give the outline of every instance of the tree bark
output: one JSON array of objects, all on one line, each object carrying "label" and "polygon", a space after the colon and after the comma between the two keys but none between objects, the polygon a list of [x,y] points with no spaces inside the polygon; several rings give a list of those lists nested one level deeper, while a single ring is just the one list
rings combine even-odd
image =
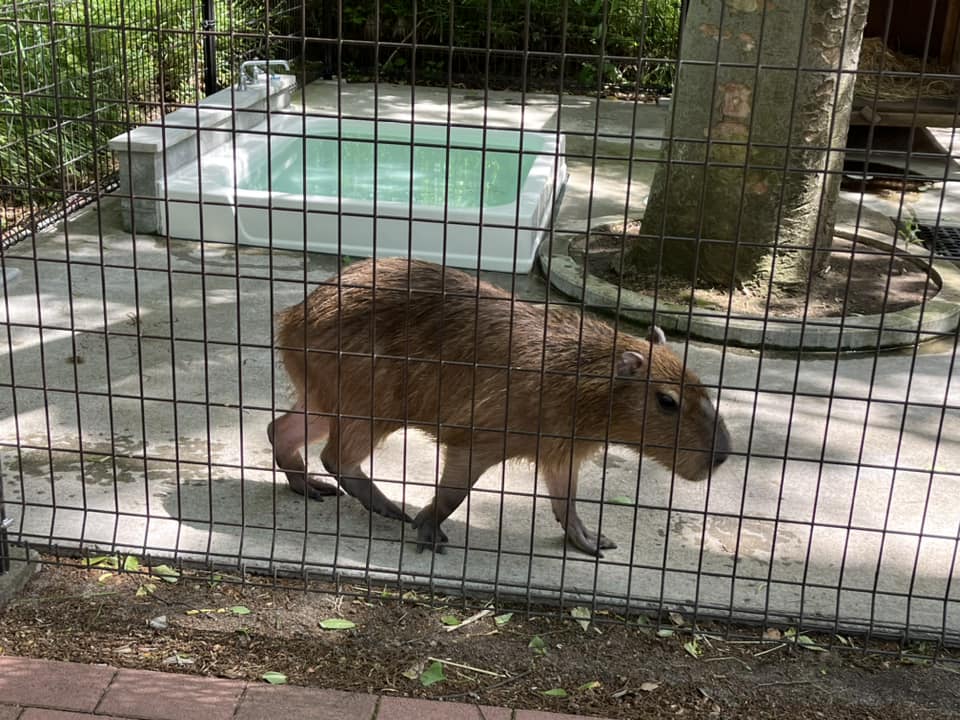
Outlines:
[{"label": "tree bark", "polygon": [[672,104],[672,127],[653,181],[640,236],[627,261],[647,269],[659,262],[662,272],[712,286],[732,287],[766,271],[780,278],[805,281],[826,263],[831,242],[856,71],[868,4],[865,0],[691,0],[684,20],[680,66]]}]

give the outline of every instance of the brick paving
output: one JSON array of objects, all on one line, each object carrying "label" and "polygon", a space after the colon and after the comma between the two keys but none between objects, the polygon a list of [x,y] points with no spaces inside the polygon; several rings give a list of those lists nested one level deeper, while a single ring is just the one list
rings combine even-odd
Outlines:
[{"label": "brick paving", "polygon": [[0,720],[194,720],[294,720],[303,716],[316,720],[589,720],[580,716],[396,697],[379,697],[374,695],[290,686],[277,686],[188,675],[145,671],[7,656],[0,656]]}]

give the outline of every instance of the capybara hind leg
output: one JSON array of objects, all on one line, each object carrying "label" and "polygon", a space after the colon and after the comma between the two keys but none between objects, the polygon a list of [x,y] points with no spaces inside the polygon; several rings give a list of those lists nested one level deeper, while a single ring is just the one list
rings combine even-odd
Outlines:
[{"label": "capybara hind leg", "polygon": [[447,445],[444,468],[436,495],[431,503],[420,512],[412,523],[417,530],[417,553],[428,548],[443,555],[448,538],[441,528],[441,524],[457,509],[469,493],[472,487],[483,473],[499,460],[495,447],[490,453],[477,443],[472,454],[469,447],[453,446]]},{"label": "capybara hind leg", "polygon": [[379,438],[371,438],[369,420],[332,420],[330,438],[321,455],[321,459],[328,472],[336,476],[341,487],[351,496],[359,500],[366,509],[388,518],[409,522],[411,518],[383,494],[363,471],[361,465]]},{"label": "capybara hind leg", "polygon": [[308,476],[300,451],[305,446],[323,439],[328,433],[328,423],[326,418],[317,416],[304,417],[302,405],[298,405],[295,410],[282,416],[267,426],[268,437],[273,449],[276,464],[285,474],[291,490],[307,497],[322,501],[324,497],[339,494],[339,489],[334,485]]},{"label": "capybara hind leg", "polygon": [[598,557],[603,557],[602,550],[615,548],[616,544],[601,533],[589,530],[579,517],[576,507],[577,470],[571,473],[565,468],[561,470],[550,470],[545,474],[551,495],[551,501],[554,515],[564,529],[566,538],[577,548],[587,554]]}]

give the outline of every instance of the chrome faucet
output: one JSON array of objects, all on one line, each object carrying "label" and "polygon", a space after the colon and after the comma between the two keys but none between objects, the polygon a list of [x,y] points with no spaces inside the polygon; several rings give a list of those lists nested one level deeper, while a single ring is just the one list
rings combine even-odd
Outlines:
[{"label": "chrome faucet", "polygon": [[241,63],[238,84],[238,90],[243,91],[254,84],[261,74],[265,72],[269,74],[270,67],[275,66],[281,67],[289,72],[290,69],[288,60],[280,59],[263,60],[255,59]]}]

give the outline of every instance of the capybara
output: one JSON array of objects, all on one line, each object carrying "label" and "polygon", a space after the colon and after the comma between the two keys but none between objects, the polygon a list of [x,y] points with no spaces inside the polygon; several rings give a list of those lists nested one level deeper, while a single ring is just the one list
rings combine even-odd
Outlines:
[{"label": "capybara", "polygon": [[727,429],[698,379],[666,344],[662,331],[654,326],[648,339],[636,338],[572,309],[518,301],[509,293],[460,270],[424,262],[382,258],[357,262],[312,292],[305,301],[278,313],[277,347],[298,399],[294,409],[267,427],[276,462],[294,491],[316,499],[339,492],[337,486],[307,474],[300,449],[328,437],[320,459],[343,490],[372,511],[391,518],[412,521],[361,471],[361,464],[385,436],[407,425],[433,436],[445,449],[443,469],[435,499],[414,518],[418,552],[427,546],[442,552],[447,538],[441,527],[486,469],[511,458],[536,462],[550,492],[553,511],[571,544],[594,556],[616,544],[584,526],[575,508],[579,468],[607,442],[629,444],[690,480],[703,479],[726,459],[731,446]]}]

